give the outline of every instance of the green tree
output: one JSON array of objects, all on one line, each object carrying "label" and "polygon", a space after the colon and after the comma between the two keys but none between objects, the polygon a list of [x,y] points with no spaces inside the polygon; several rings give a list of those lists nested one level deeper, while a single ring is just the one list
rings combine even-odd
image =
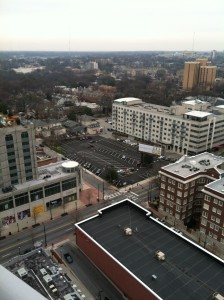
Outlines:
[{"label": "green tree", "polygon": [[107,168],[106,172],[106,176],[105,176],[107,181],[110,182],[114,181],[112,180],[117,180],[118,178],[118,174],[115,168],[114,167],[111,167]]}]

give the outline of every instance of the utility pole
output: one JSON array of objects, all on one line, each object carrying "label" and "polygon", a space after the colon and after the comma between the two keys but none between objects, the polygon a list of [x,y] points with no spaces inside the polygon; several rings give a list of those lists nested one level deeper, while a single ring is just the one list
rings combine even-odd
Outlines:
[{"label": "utility pole", "polygon": [[103,183],[103,191],[102,189],[103,197],[103,201],[104,199],[104,180]]},{"label": "utility pole", "polygon": [[45,224],[43,222],[44,232],[44,237],[45,243],[45,247],[47,247],[47,243],[46,232]]},{"label": "utility pole", "polygon": [[99,196],[99,182],[98,185],[98,196],[97,201],[99,202],[100,201]]},{"label": "utility pole", "polygon": [[151,185],[149,180],[148,193],[148,206],[150,206],[151,200]]},{"label": "utility pole", "polygon": [[50,215],[51,219],[50,217],[51,221],[53,219],[52,214],[51,201],[49,203],[50,213]]}]

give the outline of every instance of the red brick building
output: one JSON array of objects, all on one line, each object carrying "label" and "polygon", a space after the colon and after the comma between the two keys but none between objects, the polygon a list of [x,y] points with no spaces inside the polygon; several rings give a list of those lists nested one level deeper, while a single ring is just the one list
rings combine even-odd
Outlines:
[{"label": "red brick building", "polygon": [[[208,201],[210,194],[211,199],[219,196],[219,209],[223,212],[218,216],[222,216],[222,221],[220,218],[220,224],[222,223],[219,230],[219,236],[213,235],[218,241],[221,241],[221,227],[223,227],[224,217],[224,209],[223,205],[224,199],[224,194],[217,190],[216,192],[210,187],[217,186],[224,172],[223,166],[224,162],[224,158],[206,152],[192,157],[183,156],[181,159],[174,163],[161,168],[160,174],[161,178],[159,208],[160,212],[164,213],[176,219],[181,220],[185,225],[194,224],[197,228],[201,227],[203,231],[208,234],[211,230],[206,229],[206,223],[205,219],[201,218],[203,213],[205,214],[205,206],[209,212],[210,209],[214,211],[217,204],[213,201],[210,201],[209,208],[205,205]],[[211,232],[209,236],[213,236]],[[201,224],[202,219],[204,224]]]}]

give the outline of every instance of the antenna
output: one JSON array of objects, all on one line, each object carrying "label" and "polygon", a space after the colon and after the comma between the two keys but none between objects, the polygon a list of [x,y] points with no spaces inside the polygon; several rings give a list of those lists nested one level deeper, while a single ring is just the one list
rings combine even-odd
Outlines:
[{"label": "antenna", "polygon": [[194,46],[195,36],[195,32],[193,32],[193,36],[192,47],[192,51],[194,57]]}]

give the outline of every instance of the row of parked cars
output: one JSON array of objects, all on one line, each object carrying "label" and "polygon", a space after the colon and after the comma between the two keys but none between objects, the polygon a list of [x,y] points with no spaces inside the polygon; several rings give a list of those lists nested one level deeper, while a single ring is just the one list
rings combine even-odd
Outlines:
[{"label": "row of parked cars", "polygon": [[[90,169],[92,167],[92,163],[88,162],[84,163],[83,167],[86,169]],[[100,175],[102,171],[102,169],[98,168],[95,172],[96,175]]]}]

